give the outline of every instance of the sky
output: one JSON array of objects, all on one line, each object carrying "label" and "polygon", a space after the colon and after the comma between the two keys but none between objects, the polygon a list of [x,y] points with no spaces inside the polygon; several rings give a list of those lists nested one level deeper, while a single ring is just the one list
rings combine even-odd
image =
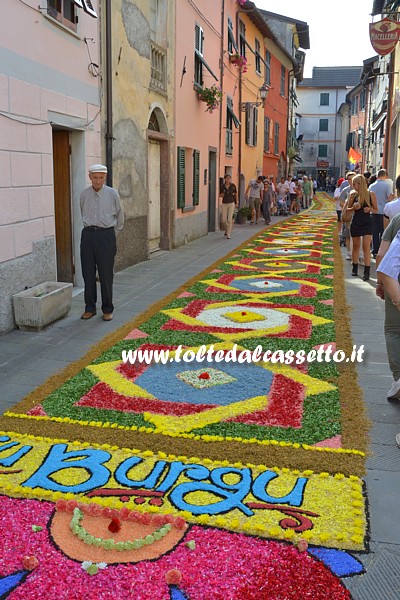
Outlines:
[{"label": "sky", "polygon": [[[373,0],[335,0],[328,2],[321,0],[254,0],[257,7],[272,12],[304,21],[309,25],[310,37],[310,49],[306,51],[306,55],[304,77],[312,77],[312,66],[362,66],[364,60],[376,55],[370,43],[369,36],[369,24],[373,20],[370,14],[372,10]],[[373,18],[375,22],[380,20],[380,15]]]}]

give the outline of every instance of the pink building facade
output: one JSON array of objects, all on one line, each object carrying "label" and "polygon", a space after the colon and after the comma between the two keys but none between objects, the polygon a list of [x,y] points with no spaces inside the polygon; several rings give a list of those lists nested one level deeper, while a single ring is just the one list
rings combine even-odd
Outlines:
[{"label": "pink building facade", "polygon": [[195,3],[189,0],[180,0],[176,11],[175,102],[175,191],[173,197],[175,212],[173,237],[175,246],[181,245],[215,230],[217,226],[218,174],[221,112],[219,107],[211,112],[207,111],[207,104],[199,99],[198,94],[203,90],[221,86],[221,67],[220,60],[222,44],[221,27],[222,0],[199,0]]},{"label": "pink building facade", "polygon": [[13,328],[12,294],[47,280],[67,281],[82,286],[79,253],[79,240],[82,226],[79,207],[79,196],[82,189],[88,185],[87,168],[89,164],[100,161],[101,153],[100,118],[100,79],[99,74],[100,54],[97,12],[97,1],[82,2],[83,10],[72,0],[45,0],[39,4],[34,0],[19,2],[3,0],[0,24],[0,304],[0,334]]}]

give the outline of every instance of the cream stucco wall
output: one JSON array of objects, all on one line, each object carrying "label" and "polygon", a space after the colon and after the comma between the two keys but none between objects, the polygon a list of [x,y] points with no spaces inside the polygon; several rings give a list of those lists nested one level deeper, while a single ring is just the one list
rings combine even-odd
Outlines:
[{"label": "cream stucco wall", "polygon": [[[173,142],[174,131],[173,124],[174,114],[173,107],[175,82],[173,77],[174,61],[174,47],[175,3],[164,0],[158,2],[159,14],[158,23],[155,14],[156,3],[151,0],[112,0],[112,66],[113,108],[113,186],[119,191],[126,216],[126,224],[120,236],[120,267],[147,259],[149,254],[148,241],[149,188],[148,173],[148,133],[149,121],[152,111],[156,112],[161,131]],[[160,93],[151,87],[151,45],[153,41],[165,51],[166,89]],[[164,200],[171,206],[173,184],[170,176],[170,187]],[[173,168],[169,160],[168,171]],[[104,129],[106,123],[104,113]]]}]

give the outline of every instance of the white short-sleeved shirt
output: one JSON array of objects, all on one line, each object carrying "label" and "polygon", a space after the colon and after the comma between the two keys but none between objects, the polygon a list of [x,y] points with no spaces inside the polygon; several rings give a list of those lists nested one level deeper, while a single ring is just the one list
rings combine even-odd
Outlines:
[{"label": "white short-sleeved shirt", "polygon": [[398,198],[394,200],[386,203],[384,210],[384,214],[390,221],[395,215],[400,214],[400,198]]}]

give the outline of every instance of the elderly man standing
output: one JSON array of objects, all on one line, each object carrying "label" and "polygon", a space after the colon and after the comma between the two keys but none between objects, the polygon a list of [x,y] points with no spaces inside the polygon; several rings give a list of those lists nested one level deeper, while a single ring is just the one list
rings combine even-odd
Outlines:
[{"label": "elderly man standing", "polygon": [[124,217],[119,198],[118,192],[114,189],[105,185],[107,173],[107,166],[96,164],[89,167],[89,178],[92,185],[82,191],[80,198],[80,205],[84,228],[82,232],[80,249],[81,257],[82,272],[85,285],[84,297],[85,301],[85,310],[80,319],[87,320],[96,315],[97,290],[96,279],[96,268],[99,276],[101,289],[103,321],[112,321],[114,307],[112,301],[113,276],[114,272],[114,260],[116,252],[116,239],[115,230],[122,230],[124,222]]}]

